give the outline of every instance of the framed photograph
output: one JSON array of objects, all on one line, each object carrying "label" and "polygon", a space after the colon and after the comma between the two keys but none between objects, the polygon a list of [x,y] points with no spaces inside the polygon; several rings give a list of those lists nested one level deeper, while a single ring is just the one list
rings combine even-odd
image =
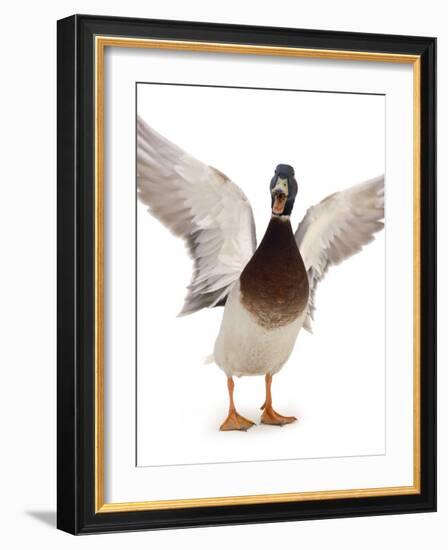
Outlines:
[{"label": "framed photograph", "polygon": [[58,22],[58,528],[74,534],[432,511],[436,510],[436,377],[435,38],[74,15]]}]

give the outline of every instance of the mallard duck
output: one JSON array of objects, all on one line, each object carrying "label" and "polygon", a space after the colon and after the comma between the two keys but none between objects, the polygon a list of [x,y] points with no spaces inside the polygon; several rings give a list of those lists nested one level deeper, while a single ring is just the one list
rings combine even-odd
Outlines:
[{"label": "mallard duck", "polygon": [[384,176],[379,176],[331,195],[309,208],[294,234],[290,218],[298,190],[294,168],[287,164],[277,164],[269,185],[271,217],[262,241],[257,248],[253,214],[249,201],[239,187],[220,171],[197,160],[172,143],[138,118],[137,123],[137,175],[138,195],[150,212],[176,235],[184,239],[194,263],[193,275],[180,315],[187,315],[202,309],[223,306],[224,311],[220,328],[214,345],[213,360],[226,374],[229,399],[229,412],[219,430],[246,430],[255,424],[237,412],[234,400],[234,377],[259,375],[265,377],[266,392],[260,423],[281,426],[297,421],[296,417],[281,414],[273,408],[271,388],[273,376],[281,370],[290,356],[301,328],[311,331],[316,288],[330,267],[360,251],[383,226],[384,208]]}]

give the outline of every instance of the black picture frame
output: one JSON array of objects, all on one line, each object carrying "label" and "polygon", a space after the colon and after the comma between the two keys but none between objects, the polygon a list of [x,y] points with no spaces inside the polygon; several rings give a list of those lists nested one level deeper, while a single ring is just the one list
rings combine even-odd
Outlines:
[{"label": "black picture frame", "polygon": [[[436,511],[436,98],[436,38],[263,27],[78,15],[58,21],[58,87],[57,91],[58,139],[57,167],[58,187],[58,353],[57,412],[58,458],[57,527],[72,534],[269,522]],[[420,427],[421,489],[419,494],[398,495],[240,505],[97,513],[95,509],[95,478],[94,303],[95,160],[94,133],[94,38],[98,35],[254,45],[415,55],[420,57],[421,77],[421,135],[420,191],[421,201],[421,327],[421,404]]]}]

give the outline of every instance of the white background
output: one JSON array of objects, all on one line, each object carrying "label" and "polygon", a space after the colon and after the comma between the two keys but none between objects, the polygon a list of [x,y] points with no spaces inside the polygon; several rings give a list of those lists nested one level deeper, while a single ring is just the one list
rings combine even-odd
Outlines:
[{"label": "white background", "polygon": [[[0,295],[2,332],[1,361],[3,377],[0,404],[2,424],[1,487],[2,544],[12,549],[32,544],[49,548],[80,547],[113,548],[128,544],[138,548],[148,547],[163,548],[181,544],[185,548],[226,548],[250,543],[266,549],[281,538],[308,547],[375,548],[399,544],[412,549],[428,544],[433,548],[442,548],[448,514],[446,467],[440,470],[439,514],[383,517],[195,530],[88,537],[79,540],[54,530],[55,488],[55,250],[55,20],[75,12],[287,26],[373,32],[432,35],[439,35],[439,96],[447,96],[447,36],[441,2],[399,2],[392,4],[380,0],[367,6],[347,1],[297,5],[286,2],[228,2],[221,7],[193,0],[187,3],[170,1],[152,3],[92,1],[34,5],[30,2],[18,2],[4,14],[5,26],[2,35],[2,81],[0,111],[2,133],[1,192],[0,212],[2,263]],[[447,279],[447,259],[440,246],[439,276],[442,281]],[[439,407],[441,434],[446,431],[447,405],[442,401]],[[442,465],[447,463],[447,443],[442,438],[439,443],[439,460]],[[442,150],[447,148],[446,126],[440,124],[439,140]],[[441,155],[439,175],[441,183],[447,178],[446,160]],[[440,185],[439,198],[442,213],[447,201],[445,185]],[[440,338],[440,365],[446,364],[446,343]],[[438,387],[446,388],[447,372],[440,369]],[[441,101],[439,121],[446,121],[446,106]],[[447,234],[446,218],[440,217],[440,234]],[[439,292],[441,305],[446,302],[446,291],[442,285]],[[447,323],[446,314],[441,310],[439,327]]]},{"label": "white background", "polygon": [[[226,376],[215,364],[204,366],[204,357],[212,353],[224,308],[216,308],[181,318],[175,318],[182,306],[192,267],[183,244],[148,213],[140,201],[137,209],[138,249],[138,413],[138,466],[173,464],[385,454],[385,295],[384,291],[385,261],[384,231],[360,254],[332,270],[318,289],[313,337],[302,329],[291,358],[273,382],[274,405],[281,413],[298,415],[299,421],[282,429],[258,425],[245,434],[218,432],[219,425],[227,415],[228,404]],[[138,113],[155,129],[196,157],[230,175],[245,193],[251,202],[260,243],[270,216],[269,181],[279,162],[294,164],[299,186],[292,217],[293,231],[308,207],[340,189],[384,173],[385,131],[385,96],[146,85],[138,85]],[[258,423],[264,398],[264,378],[236,379],[236,404],[239,412]]]}]

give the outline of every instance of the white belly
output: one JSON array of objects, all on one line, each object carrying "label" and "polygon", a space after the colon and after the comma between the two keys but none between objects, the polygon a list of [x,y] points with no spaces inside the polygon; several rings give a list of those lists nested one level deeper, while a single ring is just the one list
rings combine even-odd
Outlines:
[{"label": "white belly", "polygon": [[219,333],[215,343],[214,352],[214,360],[223,371],[229,376],[240,376],[274,374],[280,370],[289,357],[293,349],[297,336],[306,316],[306,310],[294,321],[287,325],[278,328],[270,329],[265,328],[258,324],[254,316],[244,308],[240,300],[239,282],[237,283],[231,292],[227,300]]}]

